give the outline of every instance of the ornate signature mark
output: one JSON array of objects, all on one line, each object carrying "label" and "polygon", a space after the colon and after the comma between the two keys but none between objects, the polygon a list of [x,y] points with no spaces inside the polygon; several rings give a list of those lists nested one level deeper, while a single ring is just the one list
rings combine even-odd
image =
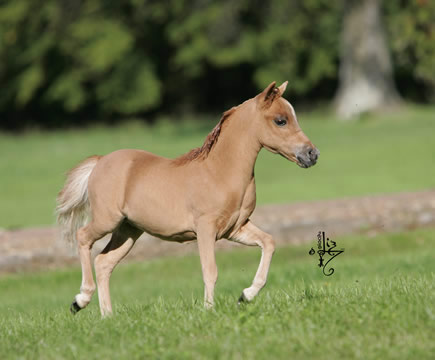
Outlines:
[{"label": "ornate signature mark", "polygon": [[[323,274],[326,276],[331,276],[335,270],[331,266],[327,271],[326,269],[327,265],[337,256],[344,252],[344,248],[340,250],[336,249],[336,242],[331,240],[328,238],[325,239],[325,231],[319,231],[317,235],[317,246],[318,250],[317,252],[319,256],[319,262],[318,266],[323,269]],[[316,252],[312,247],[309,252],[309,255],[314,255]],[[329,259],[324,259],[325,255],[331,256]]]}]

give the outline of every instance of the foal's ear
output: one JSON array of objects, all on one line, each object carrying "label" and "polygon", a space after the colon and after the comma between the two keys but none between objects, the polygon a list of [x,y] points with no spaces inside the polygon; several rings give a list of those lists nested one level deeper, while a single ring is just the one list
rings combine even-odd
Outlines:
[{"label": "foal's ear", "polygon": [[260,100],[263,106],[268,107],[271,105],[275,98],[279,97],[280,96],[280,92],[279,88],[276,88],[276,83],[274,80],[260,95]]},{"label": "foal's ear", "polygon": [[280,94],[281,97],[285,91],[288,84],[288,81],[285,81],[283,84],[278,87]]}]

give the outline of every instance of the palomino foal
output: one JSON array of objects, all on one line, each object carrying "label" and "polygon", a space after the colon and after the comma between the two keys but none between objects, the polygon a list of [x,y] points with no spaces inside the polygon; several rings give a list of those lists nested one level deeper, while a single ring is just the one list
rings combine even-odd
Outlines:
[{"label": "palomino foal", "polygon": [[[75,313],[88,305],[96,288],[92,272],[91,249],[94,243],[108,233],[112,233],[111,239],[106,247],[94,260],[100,307],[103,316],[112,313],[112,309],[109,291],[109,279],[114,268],[129,252],[140,235],[145,232],[165,240],[182,242],[197,239],[205,289],[205,307],[213,306],[214,289],[218,274],[215,259],[215,242],[222,238],[248,245],[261,247],[262,255],[258,270],[251,285],[243,291],[239,301],[251,301],[265,285],[272,256],[274,252],[274,242],[271,236],[258,228],[249,220],[256,203],[254,167],[258,154],[262,147],[279,154],[305,168],[316,164],[319,152],[299,127],[293,107],[282,96],[288,82],[276,88],[274,81],[262,93],[225,113],[219,123],[207,137],[203,145],[176,159],[168,159],[140,150],[119,150],[104,156],[93,156],[83,161],[69,172],[65,185],[58,197],[57,214],[64,238],[70,241],[77,240],[82,270],[82,285],[71,306],[71,311]],[[88,214],[91,220],[86,224]]]}]

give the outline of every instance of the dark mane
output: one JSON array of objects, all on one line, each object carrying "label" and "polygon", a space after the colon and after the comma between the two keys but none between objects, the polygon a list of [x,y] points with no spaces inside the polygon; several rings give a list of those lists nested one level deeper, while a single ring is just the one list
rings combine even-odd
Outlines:
[{"label": "dark mane", "polygon": [[214,128],[207,136],[204,143],[201,147],[195,148],[183,155],[182,155],[174,160],[177,165],[181,165],[194,160],[199,159],[205,159],[208,155],[212,149],[214,145],[218,140],[222,128],[222,124],[235,112],[237,107],[234,107],[224,112],[219,122]]}]

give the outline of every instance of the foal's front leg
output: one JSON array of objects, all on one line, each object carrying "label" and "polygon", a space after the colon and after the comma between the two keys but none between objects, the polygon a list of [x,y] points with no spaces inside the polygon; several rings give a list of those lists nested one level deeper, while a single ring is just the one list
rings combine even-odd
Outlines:
[{"label": "foal's front leg", "polygon": [[207,308],[212,308],[214,304],[214,290],[218,275],[218,272],[215,257],[215,249],[216,233],[213,226],[207,224],[198,225],[197,235],[197,239],[200,258],[205,289],[204,298],[204,306]]},{"label": "foal's front leg", "polygon": [[260,246],[262,250],[262,255],[258,269],[251,286],[244,289],[239,299],[239,303],[245,301],[251,301],[256,296],[266,283],[271,260],[275,249],[275,244],[271,235],[262,231],[248,220],[235,235],[230,238],[229,240],[250,246]]}]

